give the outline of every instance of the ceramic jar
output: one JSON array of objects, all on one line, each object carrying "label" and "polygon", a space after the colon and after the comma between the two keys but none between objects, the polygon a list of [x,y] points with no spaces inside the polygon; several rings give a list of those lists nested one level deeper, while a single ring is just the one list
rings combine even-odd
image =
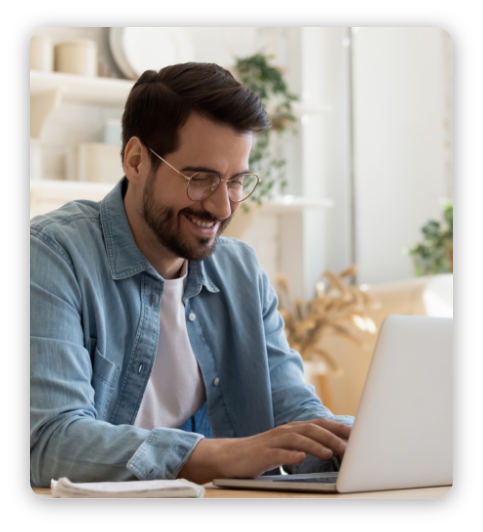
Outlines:
[{"label": "ceramic jar", "polygon": [[55,47],[55,71],[65,73],[74,74],[91,77],[97,76],[97,45],[95,41],[84,39],[79,39],[71,41],[58,43]]},{"label": "ceramic jar", "polygon": [[52,41],[47,37],[37,36],[33,35],[31,39],[30,44],[30,70],[37,70],[47,72],[51,72],[53,69],[54,55]]},{"label": "ceramic jar", "polygon": [[67,179],[81,181],[107,183],[117,183],[124,174],[121,159],[119,145],[110,145],[102,143],[94,143],[83,143],[69,147],[66,151],[66,163]]}]

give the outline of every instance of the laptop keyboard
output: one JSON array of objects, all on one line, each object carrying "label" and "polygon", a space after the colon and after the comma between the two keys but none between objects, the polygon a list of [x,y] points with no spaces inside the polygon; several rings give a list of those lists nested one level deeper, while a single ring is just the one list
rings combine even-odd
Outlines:
[{"label": "laptop keyboard", "polygon": [[312,478],[307,478],[297,479],[287,478],[287,476],[283,476],[279,479],[269,479],[273,482],[286,482],[309,483],[333,484],[335,484],[337,480],[337,476],[324,477]]}]

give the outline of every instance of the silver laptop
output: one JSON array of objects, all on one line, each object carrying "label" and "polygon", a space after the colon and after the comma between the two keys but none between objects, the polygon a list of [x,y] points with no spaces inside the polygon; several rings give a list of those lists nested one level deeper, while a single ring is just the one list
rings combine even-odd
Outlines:
[{"label": "silver laptop", "polygon": [[383,322],[343,461],[338,473],[318,473],[303,475],[262,476],[254,479],[215,479],[212,484],[220,487],[271,490],[345,493],[452,485],[452,366],[453,320],[449,318],[391,315]]}]

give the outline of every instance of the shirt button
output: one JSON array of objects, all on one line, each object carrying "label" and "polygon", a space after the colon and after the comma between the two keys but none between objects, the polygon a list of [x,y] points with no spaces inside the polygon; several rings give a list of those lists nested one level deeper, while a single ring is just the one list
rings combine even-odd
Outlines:
[{"label": "shirt button", "polygon": [[141,373],[143,367],[143,363],[142,365],[141,363],[138,369],[138,373]]},{"label": "shirt button", "polygon": [[214,379],[213,383],[216,387],[219,383],[220,379],[218,377]]},{"label": "shirt button", "polygon": [[194,321],[196,318],[196,317],[195,313],[190,313],[189,315],[189,319],[190,321]]}]

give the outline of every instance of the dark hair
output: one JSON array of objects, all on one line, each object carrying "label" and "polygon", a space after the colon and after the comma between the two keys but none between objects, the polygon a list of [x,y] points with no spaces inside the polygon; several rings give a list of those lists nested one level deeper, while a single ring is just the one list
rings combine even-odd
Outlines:
[{"label": "dark hair", "polygon": [[[215,64],[190,62],[165,67],[158,72],[151,70],[144,72],[134,85],[127,100],[122,119],[122,148],[121,155],[123,162],[125,146],[131,137],[136,136],[145,144],[163,157],[177,149],[179,143],[178,131],[186,122],[191,113],[195,112],[216,122],[227,124],[241,132],[251,131],[256,132],[262,131],[270,127],[267,116],[258,97],[249,89],[238,82],[229,71]],[[161,161],[150,152],[152,166],[155,171]]]}]

